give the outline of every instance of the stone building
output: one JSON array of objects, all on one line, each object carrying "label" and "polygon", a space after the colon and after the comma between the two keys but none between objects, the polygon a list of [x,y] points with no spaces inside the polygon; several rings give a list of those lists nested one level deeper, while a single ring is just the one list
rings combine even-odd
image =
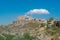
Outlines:
[{"label": "stone building", "polygon": [[60,27],[60,20],[56,20],[58,21],[54,21],[54,25]]}]

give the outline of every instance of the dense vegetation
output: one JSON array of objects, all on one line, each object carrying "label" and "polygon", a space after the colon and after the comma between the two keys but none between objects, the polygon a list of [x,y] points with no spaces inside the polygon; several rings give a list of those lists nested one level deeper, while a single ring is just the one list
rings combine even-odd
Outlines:
[{"label": "dense vegetation", "polygon": [[18,33],[14,35],[10,34],[0,34],[0,40],[34,40],[36,38],[32,36],[29,36],[31,35],[27,32],[22,35],[18,34]]}]

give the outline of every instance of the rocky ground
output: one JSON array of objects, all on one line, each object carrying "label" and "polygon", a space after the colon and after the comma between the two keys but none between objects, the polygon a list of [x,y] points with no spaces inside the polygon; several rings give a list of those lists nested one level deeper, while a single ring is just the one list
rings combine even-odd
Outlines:
[{"label": "rocky ground", "polygon": [[60,40],[60,27],[53,27],[55,26],[51,27],[46,27],[42,26],[44,27],[39,26],[39,23],[35,22],[31,22],[31,24],[29,21],[29,23],[22,25],[17,25],[17,26],[13,24],[10,24],[6,26],[1,25],[3,26],[0,26],[0,34],[4,34],[2,33],[8,34],[9,33],[14,34],[18,33],[22,35],[26,32],[29,32],[31,36],[37,37],[36,38],[36,40],[53,40],[57,39]]}]

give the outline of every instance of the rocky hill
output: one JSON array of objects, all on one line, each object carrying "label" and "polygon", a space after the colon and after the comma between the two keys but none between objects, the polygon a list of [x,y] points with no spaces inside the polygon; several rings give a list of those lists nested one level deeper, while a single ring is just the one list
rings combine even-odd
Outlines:
[{"label": "rocky hill", "polygon": [[[60,38],[60,28],[58,27],[53,26],[49,27],[46,25],[48,25],[46,20],[42,19],[38,19],[26,17],[21,16],[23,17],[20,17],[15,21],[11,24],[4,26],[5,25],[0,25],[0,34],[4,34],[3,33],[7,34],[11,34],[16,35],[14,34],[18,33],[22,35],[26,32],[29,32],[32,37],[33,35],[36,39],[37,40],[53,40],[58,39],[59,40]],[[56,36],[57,36],[57,37],[56,38]]]}]

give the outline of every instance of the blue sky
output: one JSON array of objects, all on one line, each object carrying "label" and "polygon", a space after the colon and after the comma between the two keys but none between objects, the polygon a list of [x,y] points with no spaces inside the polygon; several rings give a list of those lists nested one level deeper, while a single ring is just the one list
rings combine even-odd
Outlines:
[{"label": "blue sky", "polygon": [[33,14],[30,16],[37,18],[43,18],[48,19],[50,17],[54,17],[56,19],[60,19],[60,0],[0,0],[0,24],[8,24],[17,19],[17,17],[21,15],[25,15],[25,13],[31,10],[36,9],[45,9],[49,11],[51,13],[47,14]]}]

